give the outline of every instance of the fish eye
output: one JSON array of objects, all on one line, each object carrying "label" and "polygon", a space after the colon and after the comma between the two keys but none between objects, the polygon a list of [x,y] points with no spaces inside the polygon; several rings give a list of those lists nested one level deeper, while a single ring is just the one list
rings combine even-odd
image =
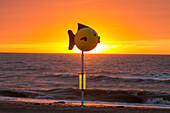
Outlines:
[{"label": "fish eye", "polygon": [[94,32],[94,36],[97,36],[96,32],[95,34]]}]

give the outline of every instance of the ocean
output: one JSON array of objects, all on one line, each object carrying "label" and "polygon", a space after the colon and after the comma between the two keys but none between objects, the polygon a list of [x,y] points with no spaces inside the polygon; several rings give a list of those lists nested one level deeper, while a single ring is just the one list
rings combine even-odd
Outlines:
[{"label": "ocean", "polygon": [[[95,104],[104,105],[119,105],[140,106],[163,107],[170,108],[170,55],[108,55],[86,54],[85,52],[84,64],[85,72],[87,76],[87,88],[84,93],[85,104],[91,103]],[[79,78],[78,76],[81,71],[81,54],[50,54],[16,53],[0,53],[0,101],[15,101],[38,102],[53,102],[61,100],[67,103],[80,103],[81,97],[81,93],[79,89]]]}]

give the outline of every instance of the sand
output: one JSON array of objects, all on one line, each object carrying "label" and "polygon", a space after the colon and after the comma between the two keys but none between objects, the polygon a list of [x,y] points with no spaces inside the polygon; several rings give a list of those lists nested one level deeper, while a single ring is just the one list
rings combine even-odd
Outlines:
[{"label": "sand", "polygon": [[170,109],[155,109],[137,108],[127,108],[109,107],[105,107],[85,106],[84,110],[83,108],[82,110],[80,106],[75,106],[63,104],[48,104],[32,103],[16,102],[0,101],[0,113],[170,113]]}]

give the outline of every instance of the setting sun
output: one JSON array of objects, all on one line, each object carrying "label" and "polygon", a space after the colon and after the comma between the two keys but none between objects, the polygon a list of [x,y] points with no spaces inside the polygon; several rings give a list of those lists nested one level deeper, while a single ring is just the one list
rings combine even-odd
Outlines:
[{"label": "setting sun", "polygon": [[[86,53],[99,53],[97,54],[101,53],[105,54],[103,53],[109,53],[109,52],[109,50],[111,54],[112,53],[115,53],[113,51],[115,50],[113,49],[117,49],[115,48],[119,46],[117,45],[110,45],[98,44],[96,48],[93,50]],[[111,51],[110,50],[113,50]]]}]

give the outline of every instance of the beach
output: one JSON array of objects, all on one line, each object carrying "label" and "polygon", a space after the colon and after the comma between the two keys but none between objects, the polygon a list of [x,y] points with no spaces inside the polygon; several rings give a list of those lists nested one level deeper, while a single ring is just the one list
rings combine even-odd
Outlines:
[{"label": "beach", "polygon": [[115,107],[109,107],[89,106],[85,106],[82,110],[81,106],[77,106],[66,104],[57,104],[49,103],[51,104],[39,103],[35,103],[19,102],[1,101],[0,102],[0,113],[81,113],[79,112],[84,113],[169,113],[170,111],[170,109],[153,109],[147,108],[128,108],[119,106]]}]

